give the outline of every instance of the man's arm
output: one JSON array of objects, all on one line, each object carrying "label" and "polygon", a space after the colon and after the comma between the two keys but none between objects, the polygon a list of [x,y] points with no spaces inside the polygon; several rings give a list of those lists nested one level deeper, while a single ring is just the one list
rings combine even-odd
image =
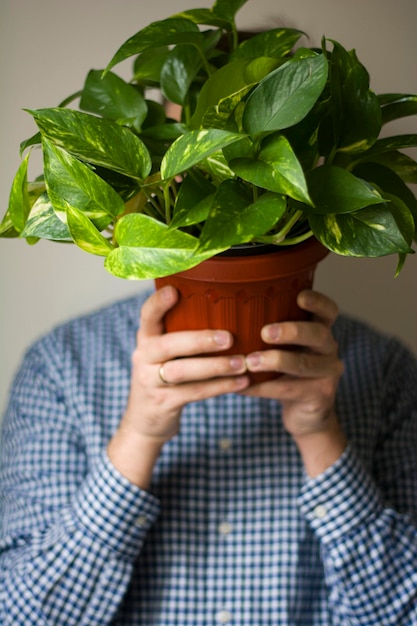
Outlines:
[{"label": "man's arm", "polygon": [[5,626],[88,625],[103,626],[111,622],[128,587],[134,563],[150,526],[158,515],[159,503],[153,496],[138,489],[116,471],[104,453],[89,466],[91,459],[85,449],[86,442],[77,427],[77,417],[69,408],[61,386],[63,358],[61,348],[52,341],[47,341],[29,353],[19,373],[3,423],[0,471],[1,493],[0,504],[0,623]]},{"label": "man's arm", "polygon": [[[248,385],[250,380],[244,374],[247,366],[243,355],[221,356],[221,351],[231,347],[233,339],[229,332],[220,330],[189,331],[165,334],[163,320],[165,313],[176,304],[178,293],[173,287],[168,286],[154,293],[143,306],[137,340],[137,346],[132,358],[133,366],[129,402],[118,429],[109,443],[108,454],[111,461],[119,471],[133,483],[145,489],[149,486],[154,465],[165,443],[178,434],[182,408],[189,403],[228,393],[243,391]],[[160,379],[159,370],[162,365],[167,384]],[[200,355],[219,352],[219,356],[204,357]]]},{"label": "man's arm", "polygon": [[[245,394],[275,398],[282,402],[284,424],[298,446],[306,471],[306,479],[297,504],[320,542],[324,570],[329,593],[329,604],[337,623],[358,626],[414,626],[417,621],[417,364],[408,352],[393,341],[378,364],[378,374],[381,378],[380,433],[377,450],[368,450],[374,461],[375,478],[371,476],[346,438],[339,424],[335,407],[336,390],[343,367],[337,356],[337,346],[331,335],[331,327],[337,313],[335,305],[322,295],[304,292],[299,295],[299,304],[314,315],[310,324],[288,323],[266,327],[263,331],[265,340],[274,345],[270,352],[247,356],[248,367],[254,371],[265,369],[283,372],[279,379],[248,389]],[[298,346],[294,351],[287,351],[280,346],[290,344]],[[365,359],[366,354],[358,354],[358,358]],[[365,418],[358,413],[358,421]]]},{"label": "man's arm", "polygon": [[[343,365],[338,356],[338,347],[331,330],[338,313],[335,303],[324,295],[311,291],[302,291],[298,297],[298,305],[312,314],[312,320],[307,322],[286,322],[265,326],[262,330],[262,335],[265,342],[271,344],[271,350],[248,355],[246,359],[249,371],[277,371],[280,375],[277,379],[257,385],[244,392],[248,395],[275,399],[281,402],[283,423],[297,445],[307,472],[311,476],[317,476],[335,462],[343,452],[346,446],[346,438],[339,424],[335,409],[335,400],[338,383],[343,370]],[[292,346],[293,350],[287,350],[287,346]]]},{"label": "man's arm", "polygon": [[[29,353],[18,376],[4,422],[1,467],[0,602],[0,622],[6,626],[76,625],[101,626],[111,623],[129,586],[134,564],[140,552],[148,530],[158,515],[160,503],[147,491],[154,464],[163,445],[178,432],[181,409],[186,402],[242,389],[248,384],[243,357],[218,357],[203,359],[192,355],[226,348],[231,342],[230,333],[209,331],[164,335],[162,319],[167,309],[176,302],[176,290],[169,289],[152,295],[143,308],[137,348],[133,357],[132,385],[127,409],[105,453],[96,458],[78,427],[81,417],[63,388],[68,363],[60,342],[55,343],[53,335]],[[178,385],[164,385],[157,370],[165,362],[165,375]]]}]

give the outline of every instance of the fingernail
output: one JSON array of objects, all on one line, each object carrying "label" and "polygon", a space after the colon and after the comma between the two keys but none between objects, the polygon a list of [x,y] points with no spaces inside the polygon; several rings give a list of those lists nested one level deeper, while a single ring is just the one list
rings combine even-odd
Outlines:
[{"label": "fingernail", "polygon": [[246,361],[248,369],[252,371],[257,369],[261,366],[262,358],[261,360],[261,355],[258,353],[252,353],[246,357]]},{"label": "fingernail", "polygon": [[244,357],[236,356],[235,356],[230,359],[230,365],[231,369],[236,370],[241,370],[245,368],[245,361]]},{"label": "fingernail", "polygon": [[248,377],[246,376],[239,376],[234,378],[234,382],[236,386],[236,388],[241,389],[247,387],[248,383]]},{"label": "fingernail", "polygon": [[274,341],[279,339],[282,333],[282,329],[281,329],[280,325],[274,324],[267,327],[267,336],[270,340]]},{"label": "fingernail", "polygon": [[167,301],[172,299],[173,291],[173,287],[169,285],[166,285],[159,290],[159,292],[164,300],[168,300]]},{"label": "fingernail", "polygon": [[315,302],[315,294],[313,291],[309,290],[303,290],[299,295],[300,305],[303,307],[308,307],[312,306]]},{"label": "fingernail", "polygon": [[230,342],[230,337],[229,333],[221,331],[216,331],[213,335],[213,342],[217,345],[222,347],[227,346]]}]

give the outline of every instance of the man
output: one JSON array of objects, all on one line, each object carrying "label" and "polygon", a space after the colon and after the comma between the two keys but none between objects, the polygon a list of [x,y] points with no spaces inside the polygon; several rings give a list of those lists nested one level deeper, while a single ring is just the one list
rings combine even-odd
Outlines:
[{"label": "man", "polygon": [[[288,322],[266,326],[261,333],[271,349],[251,355],[221,356],[234,339],[222,329],[164,334],[163,317],[179,297],[171,286],[158,292],[124,302],[56,329],[29,351],[14,384],[3,430],[2,463],[3,512],[0,615],[3,624],[127,625],[268,624],[309,625],[409,625],[417,623],[417,363],[397,341],[381,336],[359,323],[337,315],[336,304],[312,290],[299,293],[299,306],[312,314],[311,322]],[[277,379],[251,387],[247,376],[250,371],[277,371]],[[142,311],[135,344],[137,309]]]}]

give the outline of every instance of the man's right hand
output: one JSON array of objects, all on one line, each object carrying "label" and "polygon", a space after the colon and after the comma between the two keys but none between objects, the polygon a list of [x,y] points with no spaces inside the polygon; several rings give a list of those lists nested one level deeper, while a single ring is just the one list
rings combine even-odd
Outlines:
[{"label": "man's right hand", "polygon": [[[249,386],[249,377],[245,376],[246,366],[244,355],[229,356],[221,355],[222,350],[229,349],[233,342],[233,336],[226,330],[212,330],[188,331],[165,333],[163,319],[168,310],[174,306],[178,299],[178,293],[173,287],[167,286],[153,293],[142,308],[140,326],[137,336],[137,345],[132,357],[132,377],[128,404],[119,426],[108,447],[108,455],[115,467],[133,483],[145,489],[149,486],[154,465],[164,444],[179,432],[182,407],[191,402],[204,400],[219,395],[241,391]],[[167,382],[162,381],[160,373]],[[212,354],[218,352],[219,356]]]}]

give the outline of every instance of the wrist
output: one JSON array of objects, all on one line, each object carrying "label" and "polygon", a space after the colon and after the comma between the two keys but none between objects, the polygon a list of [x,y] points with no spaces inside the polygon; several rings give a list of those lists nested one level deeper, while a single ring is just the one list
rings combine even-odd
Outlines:
[{"label": "wrist", "polygon": [[328,423],[324,429],[314,432],[294,437],[295,442],[301,455],[306,472],[311,478],[315,478],[335,463],[345,450],[347,445],[347,439],[338,422],[335,416]]},{"label": "wrist", "polygon": [[134,432],[129,431],[120,426],[109,443],[107,449],[107,453],[110,461],[116,469],[118,471],[133,484],[140,488],[145,490],[149,489],[154,466],[161,452],[164,441]]}]

